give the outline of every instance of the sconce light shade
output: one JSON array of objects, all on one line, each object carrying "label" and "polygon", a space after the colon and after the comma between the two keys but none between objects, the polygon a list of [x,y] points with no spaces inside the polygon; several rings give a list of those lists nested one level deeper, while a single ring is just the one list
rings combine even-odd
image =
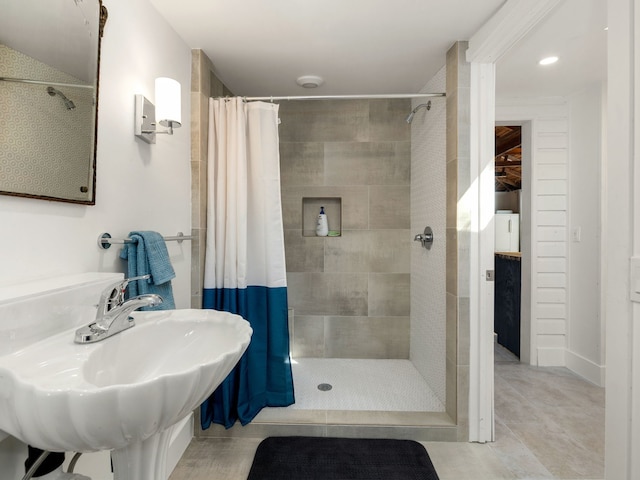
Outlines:
[{"label": "sconce light shade", "polygon": [[[155,80],[155,90],[156,106],[142,95],[135,94],[134,129],[134,135],[138,138],[148,143],[152,144],[156,143],[156,134],[163,134],[173,135],[173,129],[181,127],[181,88],[180,83],[175,80],[164,77],[160,77]],[[167,130],[157,130],[158,124],[167,128]]]},{"label": "sconce light shade", "polygon": [[181,126],[181,87],[179,82],[173,79],[165,77],[158,77],[155,81],[156,117],[161,126],[177,128]]}]

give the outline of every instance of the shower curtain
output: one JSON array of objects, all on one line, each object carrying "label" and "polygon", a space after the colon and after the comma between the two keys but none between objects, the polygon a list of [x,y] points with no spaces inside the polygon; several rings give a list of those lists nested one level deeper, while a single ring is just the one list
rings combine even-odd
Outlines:
[{"label": "shower curtain", "polygon": [[201,405],[201,425],[204,430],[213,422],[229,428],[238,420],[245,426],[266,406],[288,406],[294,402],[293,384],[289,354],[288,316],[283,224],[281,210],[278,130],[278,105],[261,102],[246,103],[239,98],[209,100],[209,131],[207,231],[203,307],[237,313],[250,322],[253,332],[251,343],[239,363],[213,394]]}]

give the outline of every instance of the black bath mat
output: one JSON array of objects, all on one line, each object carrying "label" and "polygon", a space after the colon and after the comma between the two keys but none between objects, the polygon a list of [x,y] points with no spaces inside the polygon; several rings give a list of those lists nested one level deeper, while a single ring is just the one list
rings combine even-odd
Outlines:
[{"label": "black bath mat", "polygon": [[406,440],[380,439],[358,439],[315,437],[268,437],[259,445],[247,480],[438,480],[438,476],[424,447],[418,442]]}]

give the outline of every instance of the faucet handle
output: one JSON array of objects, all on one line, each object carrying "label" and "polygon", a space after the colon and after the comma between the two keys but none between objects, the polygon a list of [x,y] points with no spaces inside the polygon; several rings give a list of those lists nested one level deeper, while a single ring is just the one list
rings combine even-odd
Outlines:
[{"label": "faucet handle", "polygon": [[105,288],[102,294],[98,308],[105,313],[115,307],[121,305],[124,301],[124,295],[129,283],[138,280],[143,280],[151,278],[150,274],[138,276],[124,279],[114,283]]},{"label": "faucet handle", "polygon": [[124,302],[124,298],[125,292],[129,284],[134,281],[141,280],[145,280],[151,278],[150,274],[143,275],[134,277],[126,278],[117,284],[117,286],[113,289],[117,290],[117,295],[111,297],[111,299],[116,305],[120,305]]},{"label": "faucet handle", "polygon": [[139,276],[123,279],[125,280],[123,281],[128,283],[132,281],[150,279],[151,277],[151,275],[150,274],[146,274],[144,275]]},{"label": "faucet handle", "polygon": [[120,294],[123,295],[129,283],[139,280],[146,280],[151,278],[151,274],[145,274],[147,275],[135,276],[137,277],[126,278],[119,284]]}]

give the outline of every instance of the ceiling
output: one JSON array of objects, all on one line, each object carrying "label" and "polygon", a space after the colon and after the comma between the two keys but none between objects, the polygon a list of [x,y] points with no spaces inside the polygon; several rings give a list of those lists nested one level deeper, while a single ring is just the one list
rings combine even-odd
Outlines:
[{"label": "ceiling", "polygon": [[[566,96],[579,91],[588,85],[605,80],[607,67],[606,62],[607,34],[605,30],[607,14],[607,0],[563,0],[550,15],[496,63],[496,89],[498,97],[521,96]],[[537,64],[540,59],[551,55],[559,57],[559,62],[543,67]]]},{"label": "ceiling", "polygon": [[[150,0],[190,47],[202,49],[212,61],[219,77],[235,94],[244,96],[415,93],[444,65],[446,52],[456,40],[467,39],[499,9],[505,0],[325,0],[318,2],[295,0],[190,0],[186,2],[171,0]],[[294,82],[301,75],[319,75],[326,81],[321,87],[311,90],[300,87]]]},{"label": "ceiling", "polygon": [[[503,4],[504,0],[327,0],[320,2],[293,0],[190,0],[186,2],[171,0],[150,0],[190,47],[202,49],[213,62],[217,75],[235,94],[247,96],[413,93],[418,92],[444,64],[446,50],[457,40],[469,39]],[[601,79],[606,72],[606,34],[604,30],[606,15],[606,0],[563,0],[550,16],[497,63],[497,95],[566,95],[587,83]],[[318,75],[324,78],[324,85],[312,90],[299,87],[294,81],[301,75]],[[537,63],[541,57],[552,53],[560,57],[558,64],[542,69]]]},{"label": "ceiling", "polygon": [[[503,5],[505,0],[356,0],[328,0],[318,3],[295,0],[192,0],[185,2],[170,0],[150,0],[190,47],[202,49],[212,61],[218,77],[237,95],[256,96],[416,93],[444,66],[446,50],[456,41],[468,39]],[[606,0],[562,0],[554,10],[496,63],[496,94],[498,101],[511,97],[566,97],[606,78]],[[520,190],[521,178],[520,128],[500,126],[496,128],[496,191]],[[316,89],[305,89],[295,83],[302,74],[323,76],[324,83]],[[539,60],[550,55],[560,57],[557,63],[544,67],[538,64]]]},{"label": "ceiling", "polygon": [[[606,0],[564,0],[546,19],[496,63],[496,92],[498,100],[513,97],[566,97],[598,82],[606,81],[607,61]],[[521,131],[517,126],[496,126],[495,131],[495,191],[507,192],[520,189],[522,172]],[[541,67],[537,62],[546,56],[558,56],[558,63]]]}]

